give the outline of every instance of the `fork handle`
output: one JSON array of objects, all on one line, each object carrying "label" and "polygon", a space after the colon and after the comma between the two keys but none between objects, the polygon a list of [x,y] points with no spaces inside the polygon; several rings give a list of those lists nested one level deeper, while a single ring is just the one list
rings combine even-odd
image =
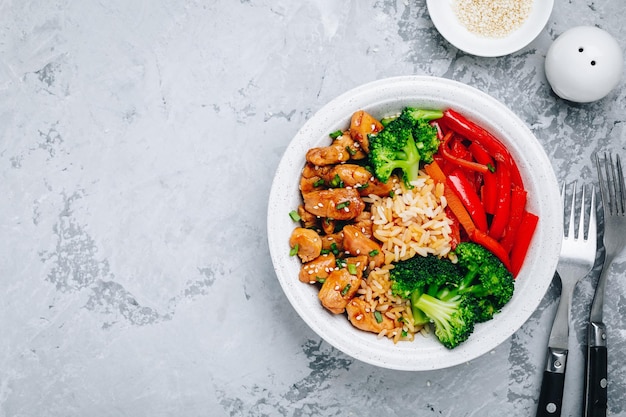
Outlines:
[{"label": "fork handle", "polygon": [[588,342],[586,360],[585,375],[584,402],[583,407],[584,417],[605,417],[607,410],[607,358],[606,335],[604,323],[590,322],[588,329]]},{"label": "fork handle", "polygon": [[543,376],[540,392],[536,416],[539,417],[552,417],[561,415],[562,404],[565,379],[565,369],[567,360],[568,350],[549,347],[546,367]]}]

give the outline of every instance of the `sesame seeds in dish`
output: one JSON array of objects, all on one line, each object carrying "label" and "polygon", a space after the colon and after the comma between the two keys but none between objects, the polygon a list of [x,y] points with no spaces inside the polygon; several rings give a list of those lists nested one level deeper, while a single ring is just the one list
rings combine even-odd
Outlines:
[{"label": "sesame seeds in dish", "polygon": [[550,16],[553,6],[554,0],[427,0],[427,6],[433,24],[444,38],[454,46],[468,53],[479,56],[492,57],[507,55],[515,52],[525,47],[535,39],[544,28]]},{"label": "sesame seeds in dish", "polygon": [[456,0],[454,7],[455,12],[459,20],[469,31],[483,36],[497,38],[506,36],[520,27],[526,20],[529,16],[532,9],[533,0]]}]

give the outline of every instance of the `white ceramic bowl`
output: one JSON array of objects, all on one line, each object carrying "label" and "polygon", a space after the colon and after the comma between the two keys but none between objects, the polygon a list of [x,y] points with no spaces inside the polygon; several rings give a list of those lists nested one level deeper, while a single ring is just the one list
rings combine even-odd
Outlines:
[{"label": "white ceramic bowl", "polygon": [[[493,98],[470,86],[446,79],[431,77],[410,76],[385,79],[360,86],[334,99],[320,110],[300,129],[287,148],[275,174],[268,205],[268,240],[273,264],[279,281],[288,299],[298,314],[316,333],[333,346],[356,359],[381,367],[402,370],[430,370],[448,367],[469,361],[493,349],[507,339],[528,319],[539,304],[551,282],[559,256],[562,232],[562,215],[559,187],[550,163],[541,145],[524,123],[505,106]],[[406,106],[443,109],[453,108],[497,135],[507,146],[519,166],[525,186],[529,194],[528,207],[540,220],[524,265],[517,278],[514,297],[493,320],[477,325],[474,332],[466,342],[451,350],[442,346],[434,336],[428,337],[417,336],[415,341],[394,343],[386,338],[378,339],[375,334],[361,331],[352,326],[345,315],[334,315],[325,310],[317,297],[317,288],[298,281],[301,264],[298,258],[289,256],[289,236],[296,225],[287,214],[301,203],[298,185],[307,149],[318,146],[326,146],[329,142],[328,133],[348,127],[352,113],[360,109],[366,110],[376,117],[396,113]]]},{"label": "white ceramic bowl", "polygon": [[488,57],[504,56],[522,49],[535,39],[545,26],[552,12],[554,0],[534,0],[530,14],[521,26],[504,37],[492,38],[479,35],[468,30],[457,17],[454,8],[455,0],[427,0],[427,7],[433,23],[443,37],[456,47],[466,52],[477,56]]}]

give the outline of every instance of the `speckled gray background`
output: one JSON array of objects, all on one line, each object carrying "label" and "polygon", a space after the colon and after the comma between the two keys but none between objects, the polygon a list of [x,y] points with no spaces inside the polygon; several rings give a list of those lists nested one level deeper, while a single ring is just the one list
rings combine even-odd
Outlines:
[{"label": "speckled gray background", "polygon": [[[349,358],[324,342],[296,316],[277,283],[269,257],[265,231],[267,199],[274,170],[291,137],[314,112],[338,94],[365,82],[396,75],[427,74],[458,80],[478,88],[506,103],[527,123],[545,147],[560,180],[596,182],[591,156],[597,151],[615,151],[626,157],[624,125],[626,94],[623,81],[605,100],[583,106],[565,102],[551,93],[542,68],[550,42],[567,29],[582,24],[603,27],[625,47],[624,1],[557,0],[549,22],[536,40],[518,53],[496,59],[469,56],[447,43],[432,26],[424,0],[273,0],[207,1],[149,0],[76,1],[4,0],[0,6],[0,416],[523,416],[534,415],[549,328],[556,306],[559,285],[552,285],[538,310],[518,332],[495,350],[465,365],[440,371],[417,373],[379,369]],[[609,330],[609,409],[611,416],[626,416],[626,300],[625,259],[620,258],[609,282],[604,318]],[[571,351],[564,415],[580,415],[582,347]],[[574,299],[572,343],[584,343],[583,327],[596,275],[580,284]]]}]

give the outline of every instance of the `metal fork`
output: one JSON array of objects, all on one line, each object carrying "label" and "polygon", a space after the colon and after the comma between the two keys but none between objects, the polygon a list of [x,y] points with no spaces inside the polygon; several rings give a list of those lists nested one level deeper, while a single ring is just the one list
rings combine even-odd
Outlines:
[{"label": "metal fork", "polygon": [[[537,416],[557,416],[561,414],[565,374],[568,352],[569,318],[571,300],[576,283],[590,272],[593,266],[596,255],[597,228],[596,223],[595,200],[595,189],[591,187],[590,204],[586,206],[585,190],[583,186],[580,201],[578,231],[575,235],[576,200],[576,184],[574,184],[567,233],[564,232],[561,251],[557,269],[562,285],[560,300],[549,338],[547,360],[541,387],[537,411]],[[590,207],[587,233],[585,237],[585,217],[586,207]],[[561,193],[564,211],[567,187],[564,185]]]},{"label": "metal fork", "polygon": [[603,163],[596,153],[596,159],[604,216],[604,235],[605,259],[592,304],[588,326],[588,339],[586,357],[584,398],[583,415],[587,417],[606,416],[607,402],[607,353],[606,330],[603,320],[603,301],[607,277],[614,258],[621,253],[626,243],[626,197],[623,172],[619,156],[614,157],[605,153]]}]

